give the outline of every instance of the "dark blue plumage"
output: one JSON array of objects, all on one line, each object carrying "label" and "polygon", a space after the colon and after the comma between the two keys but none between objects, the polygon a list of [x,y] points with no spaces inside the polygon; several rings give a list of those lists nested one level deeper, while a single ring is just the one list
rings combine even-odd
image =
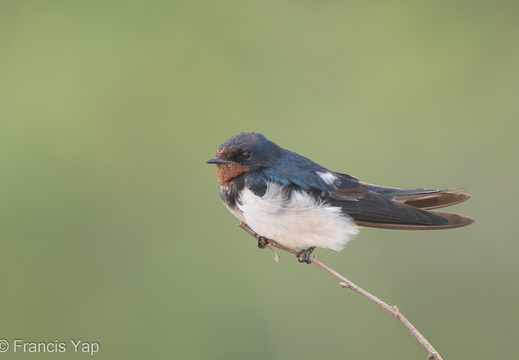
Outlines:
[{"label": "dark blue plumage", "polygon": [[464,226],[474,223],[473,219],[456,214],[433,212],[428,210],[458,203],[468,199],[470,195],[454,192],[449,189],[404,189],[385,187],[364,183],[350,175],[331,171],[307,158],[296,153],[282,148],[265,138],[262,134],[245,132],[233,136],[220,146],[215,157],[206,162],[216,164],[221,196],[225,204],[236,217],[247,224],[258,234],[288,246],[295,247],[317,246],[339,250],[358,233],[358,226],[366,226],[393,229],[444,229]]}]

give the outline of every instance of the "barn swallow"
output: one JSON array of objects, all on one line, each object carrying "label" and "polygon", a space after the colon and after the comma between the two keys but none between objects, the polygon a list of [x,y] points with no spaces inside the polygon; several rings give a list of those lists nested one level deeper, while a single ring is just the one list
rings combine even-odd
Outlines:
[{"label": "barn swallow", "polygon": [[429,210],[456,204],[469,199],[470,195],[449,189],[432,189],[418,188],[406,189],[378,186],[363,182],[354,176],[332,171],[303,156],[283,148],[256,132],[243,132],[231,137],[218,148],[215,156],[205,162],[209,164],[216,164],[220,195],[224,203],[233,215],[246,224],[261,238],[271,239],[289,248],[308,248],[304,261],[308,262],[309,253],[316,247],[339,251],[359,233],[359,227],[370,227],[387,229],[418,230],[448,229],[466,226],[476,222],[472,218],[452,213],[437,212]]}]

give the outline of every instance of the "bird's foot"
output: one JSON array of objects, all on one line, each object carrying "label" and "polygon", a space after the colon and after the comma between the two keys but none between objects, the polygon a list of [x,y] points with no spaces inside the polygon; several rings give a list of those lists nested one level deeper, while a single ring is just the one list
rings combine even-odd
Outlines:
[{"label": "bird's foot", "polygon": [[267,248],[269,244],[269,240],[266,238],[258,234],[254,231],[244,222],[240,222],[238,226],[257,239],[258,243],[258,248],[263,249]]},{"label": "bird's foot", "polygon": [[258,241],[258,248],[263,249],[265,249],[269,244],[269,240],[264,237],[256,234],[255,238],[256,237]]},{"label": "bird's foot", "polygon": [[304,263],[311,264],[311,255],[314,250],[315,250],[315,246],[311,247],[307,248],[309,249],[303,249],[296,254],[296,256],[298,260],[300,263]]}]

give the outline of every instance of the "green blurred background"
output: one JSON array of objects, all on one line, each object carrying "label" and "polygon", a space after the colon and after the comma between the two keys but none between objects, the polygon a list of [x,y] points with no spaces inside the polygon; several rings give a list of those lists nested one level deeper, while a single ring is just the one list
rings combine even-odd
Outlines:
[{"label": "green blurred background", "polygon": [[74,353],[70,339],[100,343],[95,359],[315,359],[426,359],[426,352],[393,317],[351,291],[340,289],[336,280],[313,266],[302,266],[286,253],[276,265],[271,252],[257,249],[255,240],[240,230],[219,199],[214,167],[203,164],[226,138],[240,131],[260,131],[282,146],[303,154],[331,169],[350,173],[375,184],[406,187],[464,187],[474,198],[452,209],[479,220],[470,228],[433,232],[402,232],[366,229],[341,253],[319,249],[316,256],[361,286],[399,308],[447,359],[515,358],[519,316],[517,213],[519,86],[519,7],[517,1],[347,1],[0,1],[0,339],[67,343],[66,354],[6,352],[0,358],[25,359],[90,357]]}]

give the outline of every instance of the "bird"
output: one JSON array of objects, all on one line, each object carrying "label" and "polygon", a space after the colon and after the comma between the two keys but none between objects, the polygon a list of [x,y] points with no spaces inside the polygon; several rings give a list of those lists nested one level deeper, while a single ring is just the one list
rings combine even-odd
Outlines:
[{"label": "bird", "polygon": [[310,255],[316,247],[340,252],[348,242],[357,236],[361,227],[408,230],[429,230],[457,228],[467,226],[475,222],[472,218],[458,214],[441,212],[431,210],[460,203],[469,199],[471,195],[451,189],[399,188],[373,185],[348,174],[329,170],[308,158],[281,147],[257,132],[242,132],[229,138],[216,150],[216,156],[207,160],[206,164],[215,164],[221,199],[231,213],[254,232],[259,240],[269,239],[289,248],[302,248],[298,255],[299,262],[309,262]]}]

